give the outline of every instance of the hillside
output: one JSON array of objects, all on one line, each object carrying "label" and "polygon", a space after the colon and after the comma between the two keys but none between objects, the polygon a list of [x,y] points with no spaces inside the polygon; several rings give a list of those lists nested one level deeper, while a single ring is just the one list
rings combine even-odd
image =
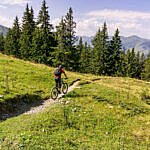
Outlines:
[{"label": "hillside", "polygon": [[1,33],[5,36],[7,33],[9,28],[8,28],[4,26],[0,25],[0,33]]},{"label": "hillside", "polygon": [[[31,104],[36,101],[39,101],[43,99],[48,99],[50,90],[55,83],[53,78],[53,74],[54,68],[49,68],[48,66],[37,64],[32,63],[27,61],[27,62],[0,54],[0,109],[0,115],[1,113],[0,120],[1,120],[2,115],[4,116],[11,113],[15,111],[17,113],[19,108],[20,112],[24,106],[25,107],[29,104]],[[73,81],[73,80],[77,78],[73,74],[68,81],[69,83]]]},{"label": "hillside", "polygon": [[[40,113],[27,115],[19,115],[0,122],[0,149],[4,150],[7,149],[31,149],[46,150],[53,149],[57,150],[64,149],[121,149],[129,149],[127,150],[137,149],[148,150],[150,143],[150,134],[149,136],[150,128],[150,83],[134,79],[127,78],[107,77],[93,76],[89,74],[79,74],[67,72],[69,79],[69,83],[77,78],[81,79],[80,83],[76,89],[54,103],[49,107]],[[0,94],[6,96],[1,101],[6,103],[12,100],[8,97],[14,98],[16,95],[35,94],[42,99],[46,99],[49,94],[49,90],[54,84],[52,74],[54,69],[43,65],[31,63],[5,56],[0,54],[0,70],[5,70],[0,72]],[[6,94],[6,89],[3,84],[6,72],[9,72],[9,79],[14,79],[13,82],[9,82],[9,90]],[[17,97],[13,103],[13,105],[18,98]],[[27,102],[32,102],[32,97],[29,101]],[[27,96],[23,99],[26,100]]]}]

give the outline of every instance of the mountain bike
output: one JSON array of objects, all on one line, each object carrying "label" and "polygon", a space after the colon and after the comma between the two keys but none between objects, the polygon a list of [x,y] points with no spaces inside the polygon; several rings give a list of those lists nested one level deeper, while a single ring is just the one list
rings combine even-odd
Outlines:
[{"label": "mountain bike", "polygon": [[[59,91],[58,86],[57,88],[56,86],[52,88],[50,94],[51,99],[56,100],[59,94]],[[66,94],[68,90],[68,84],[67,83],[62,80],[64,79],[61,79],[61,87],[60,92],[64,94]],[[63,78],[66,79],[68,78]]]}]

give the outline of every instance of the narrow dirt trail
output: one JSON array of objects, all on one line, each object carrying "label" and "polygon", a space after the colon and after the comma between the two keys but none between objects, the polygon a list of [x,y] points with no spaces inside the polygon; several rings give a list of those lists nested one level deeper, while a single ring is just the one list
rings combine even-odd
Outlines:
[{"label": "narrow dirt trail", "polygon": [[[63,97],[64,94],[59,94],[57,99],[55,101],[51,99],[48,99],[41,102],[41,105],[35,107],[31,107],[31,109],[23,113],[24,114],[34,114],[38,113],[42,111],[48,107],[53,103],[57,102],[58,99],[62,97]],[[79,80],[75,80],[77,81],[74,81],[70,87],[68,89],[68,93],[72,91],[78,86],[79,82]]]}]

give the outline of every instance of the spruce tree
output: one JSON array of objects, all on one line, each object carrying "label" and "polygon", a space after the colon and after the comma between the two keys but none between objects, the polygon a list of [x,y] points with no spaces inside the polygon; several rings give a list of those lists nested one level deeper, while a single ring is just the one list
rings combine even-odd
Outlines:
[{"label": "spruce tree", "polygon": [[68,62],[70,63],[66,64],[68,69],[71,70],[76,71],[77,69],[76,65],[77,53],[75,46],[76,39],[75,32],[76,24],[73,19],[73,12],[72,8],[69,8],[69,10],[66,15],[64,19],[64,21],[66,28],[65,38],[67,46],[66,48],[69,53],[68,57],[67,55],[68,58],[66,58],[70,61]]},{"label": "spruce tree", "polygon": [[127,55],[125,51],[125,49],[121,51],[120,56],[120,64],[119,69],[118,76],[123,76],[123,77],[127,76],[127,65],[128,67],[127,63],[128,63],[127,59]]},{"label": "spruce tree", "polygon": [[100,72],[104,75],[108,75],[107,71],[109,59],[109,51],[108,47],[109,45],[108,34],[106,22],[104,22],[104,24],[102,28],[101,36],[102,40],[102,59],[103,57],[102,66],[102,72]]},{"label": "spruce tree", "polygon": [[38,62],[47,64],[52,65],[53,65],[53,55],[54,47],[56,46],[56,42],[54,38],[54,34],[52,32],[52,24],[50,24],[50,17],[48,13],[48,7],[46,6],[46,2],[47,1],[43,0],[41,8],[39,12],[39,14],[37,20],[37,26],[38,26],[35,31],[33,39],[32,48],[32,54],[34,58],[33,59]]},{"label": "spruce tree", "polygon": [[68,61],[69,51],[67,51],[68,49],[67,50],[66,35],[66,25],[65,25],[63,17],[62,17],[61,21],[58,26],[56,26],[57,31],[56,32],[58,44],[57,47],[55,51],[55,57],[54,64],[56,65],[61,64],[65,66],[66,66],[67,63],[68,65]]},{"label": "spruce tree", "polygon": [[94,71],[93,69],[94,74],[100,75],[102,70],[101,65],[102,67],[102,53],[101,48],[102,50],[101,39],[101,34],[100,27],[96,34],[92,42],[93,46],[94,46],[93,50],[94,52],[94,56],[92,62],[93,60],[93,65]]},{"label": "spruce tree", "polygon": [[20,46],[21,58],[26,59],[32,60],[32,53],[31,49],[32,47],[32,43],[33,33],[35,29],[35,23],[33,19],[34,19],[34,15],[32,7],[31,10],[29,8],[27,3],[26,9],[24,13],[22,27],[22,33],[20,39]]},{"label": "spruce tree", "polygon": [[138,73],[140,65],[139,58],[136,56],[139,54],[136,54],[134,48],[132,50],[128,50],[127,53],[127,76],[130,77],[135,78],[139,78],[138,75],[139,77],[139,73]]},{"label": "spruce tree", "polygon": [[16,15],[15,21],[14,19],[13,27],[10,29],[9,30],[6,36],[5,49],[5,53],[9,55],[14,55],[12,56],[20,57],[20,45],[19,40],[20,42],[21,31],[20,29],[18,17]]},{"label": "spruce tree", "polygon": [[13,35],[12,29],[9,28],[9,29],[6,35],[5,40],[4,49],[4,53],[8,55],[11,55],[11,50],[13,47],[13,37],[12,39]]},{"label": "spruce tree", "polygon": [[119,31],[117,27],[117,30],[115,32],[114,37],[113,35],[111,42],[110,40],[110,45],[108,55],[109,53],[108,58],[109,58],[108,62],[108,66],[107,69],[108,75],[119,75],[120,73],[119,74],[120,70],[119,72],[120,66],[121,64],[120,63],[121,59],[120,61],[120,56],[122,48],[121,40],[119,35]]},{"label": "spruce tree", "polygon": [[0,34],[0,52],[3,52],[4,50],[4,38],[3,34]]},{"label": "spruce tree", "polygon": [[144,63],[144,68],[142,74],[142,79],[144,79],[150,81],[150,56],[149,54]]},{"label": "spruce tree", "polygon": [[81,53],[80,60],[80,66],[79,69],[80,67],[80,72],[85,73],[90,73],[91,71],[91,49],[89,45],[88,45],[86,41],[85,44],[83,46],[81,44],[80,46],[82,46]]},{"label": "spruce tree", "polygon": [[42,5],[38,15],[37,23],[38,27],[39,25],[42,30],[43,28],[43,30],[46,34],[50,32],[51,32],[51,31],[53,27],[52,28],[52,24],[49,23],[50,19],[49,12],[48,11],[48,7],[46,5],[46,1],[44,0],[42,1]]},{"label": "spruce tree", "polygon": [[135,70],[136,74],[135,72],[135,78],[141,79],[141,75],[143,68],[143,64],[141,60],[142,54],[140,57],[140,53],[139,50],[136,54],[135,59],[135,63],[136,67],[135,65]]},{"label": "spruce tree", "polygon": [[81,52],[82,52],[84,47],[82,39],[82,37],[80,37],[79,40],[79,42],[77,46],[77,55],[79,56],[77,56],[79,60],[77,62],[77,67],[79,72],[83,71],[81,70],[83,69],[79,67],[82,65],[82,59]]},{"label": "spruce tree", "polygon": [[16,16],[12,29],[12,38],[13,46],[11,50],[11,55],[13,55],[17,57],[20,57],[20,46],[19,42],[21,34],[21,29],[20,29],[18,17]]},{"label": "spruce tree", "polygon": [[109,52],[108,45],[109,47],[108,35],[106,22],[105,21],[101,31],[100,30],[99,28],[98,33],[97,31],[96,35],[93,40],[93,42],[94,50],[93,50],[95,58],[93,61],[94,64],[95,74],[102,75],[108,75],[107,71],[109,58]]}]

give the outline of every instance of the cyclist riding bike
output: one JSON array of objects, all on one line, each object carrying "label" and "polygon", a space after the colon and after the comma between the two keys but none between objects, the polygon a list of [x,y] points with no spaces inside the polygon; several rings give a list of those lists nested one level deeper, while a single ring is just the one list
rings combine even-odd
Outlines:
[{"label": "cyclist riding bike", "polygon": [[61,82],[62,78],[61,80],[61,74],[63,73],[67,79],[67,76],[64,70],[64,66],[62,65],[59,66],[59,67],[55,69],[54,73],[54,77],[56,84],[57,90],[58,88],[58,93],[62,93],[60,92],[61,86],[62,80]]}]

